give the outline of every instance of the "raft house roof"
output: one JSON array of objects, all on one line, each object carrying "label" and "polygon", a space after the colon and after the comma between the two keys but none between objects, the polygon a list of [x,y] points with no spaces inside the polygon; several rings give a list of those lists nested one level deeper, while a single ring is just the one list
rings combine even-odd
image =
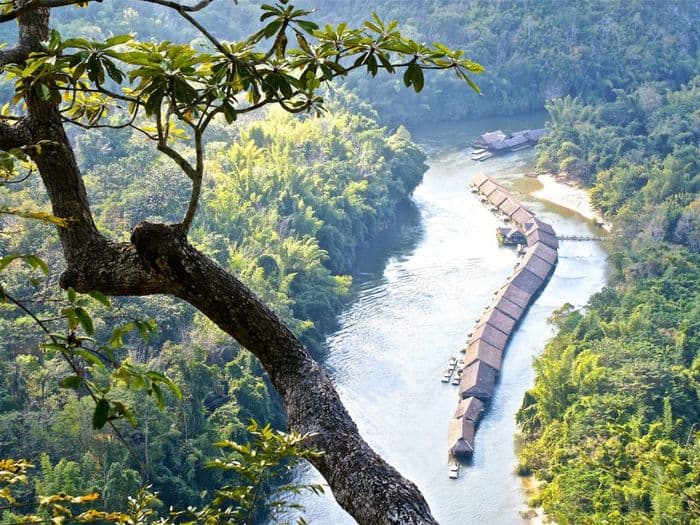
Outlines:
[{"label": "raft house roof", "polygon": [[476,139],[474,143],[475,145],[480,144],[488,145],[497,142],[505,140],[508,136],[501,130],[497,130],[482,134]]},{"label": "raft house roof", "polygon": [[527,130],[525,133],[526,138],[530,141],[536,143],[543,137],[550,133],[550,128],[539,128],[532,130]]},{"label": "raft house roof", "polygon": [[500,189],[498,189],[490,195],[488,199],[493,205],[498,206],[503,202],[507,200],[509,196],[506,192]]},{"label": "raft house roof", "polygon": [[470,365],[476,361],[480,361],[486,364],[495,370],[500,372],[503,352],[501,348],[497,348],[481,339],[471,343],[467,348],[465,356],[465,361],[466,365]]},{"label": "raft house roof", "polygon": [[523,133],[513,134],[513,136],[503,141],[503,143],[506,147],[511,149],[520,147],[529,146],[530,142],[523,131]]},{"label": "raft house roof", "polygon": [[511,216],[512,219],[519,224],[524,225],[534,217],[534,214],[527,209],[521,206],[519,209],[514,212]]},{"label": "raft house roof", "polygon": [[528,222],[525,226],[527,230],[538,229],[544,232],[548,233],[552,235],[556,235],[553,227],[549,224],[534,216],[531,221]]},{"label": "raft house roof", "polygon": [[497,373],[498,372],[481,361],[476,361],[465,368],[460,381],[459,393],[462,398],[472,397],[476,397],[483,401],[492,397],[494,390]]},{"label": "raft house roof", "polygon": [[518,202],[510,196],[506,200],[499,205],[502,212],[509,216],[510,216],[520,207],[520,203]]},{"label": "raft house roof", "polygon": [[511,283],[518,288],[528,293],[532,296],[536,294],[544,283],[544,280],[531,271],[523,267],[518,273],[511,278]]},{"label": "raft house roof", "polygon": [[558,254],[556,250],[551,248],[543,243],[538,243],[533,247],[529,248],[528,251],[530,251],[536,256],[540,258],[553,265],[557,262],[558,258]]},{"label": "raft house roof", "polygon": [[474,397],[468,397],[460,401],[454,416],[455,419],[463,418],[466,420],[472,421],[476,423],[480,418],[484,410],[484,404],[478,399]]},{"label": "raft house roof", "polygon": [[494,303],[494,309],[512,318],[516,322],[521,318],[524,312],[524,308],[514,303],[502,294]]},{"label": "raft house roof", "polygon": [[479,188],[480,193],[487,197],[491,195],[494,192],[498,190],[502,190],[502,187],[490,179],[486,180]]},{"label": "raft house roof", "polygon": [[475,422],[460,418],[458,419],[452,419],[449,424],[448,431],[448,446],[451,453],[456,456],[468,456],[472,454],[474,450],[475,440]]},{"label": "raft house roof", "polygon": [[511,148],[508,144],[508,140],[503,140],[495,142],[489,143],[488,148],[491,151],[498,151],[507,150]]},{"label": "raft house roof", "polygon": [[471,183],[473,187],[479,188],[482,184],[488,180],[489,180],[488,177],[482,174],[478,174],[472,178]]},{"label": "raft house roof", "polygon": [[476,327],[471,338],[470,342],[475,342],[479,340],[483,340],[492,345],[502,350],[506,346],[509,335],[501,331],[489,323],[485,323]]},{"label": "raft house roof", "polygon": [[523,310],[527,308],[531,299],[532,295],[521,289],[512,283],[512,281],[508,281],[504,286],[503,296],[513,303],[522,308]]},{"label": "raft house roof", "polygon": [[549,247],[553,249],[557,249],[559,245],[556,235],[553,235],[542,230],[538,228],[532,229],[527,232],[527,236],[528,246],[533,246],[537,243],[542,243]]},{"label": "raft house roof", "polygon": [[537,256],[531,248],[526,253],[521,262],[521,267],[523,267],[530,271],[542,279],[546,279],[552,271],[554,265]]},{"label": "raft house roof", "polygon": [[513,328],[516,322],[512,318],[505,314],[494,308],[491,308],[484,316],[479,324],[478,322],[477,327],[482,324],[487,323],[493,326],[505,334],[509,335]]}]

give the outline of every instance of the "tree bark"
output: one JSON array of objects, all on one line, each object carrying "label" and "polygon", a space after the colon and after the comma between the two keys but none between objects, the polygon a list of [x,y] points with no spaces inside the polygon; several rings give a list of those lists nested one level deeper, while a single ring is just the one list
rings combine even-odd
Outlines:
[{"label": "tree bark", "polygon": [[[94,290],[113,296],[163,294],[174,295],[190,303],[206,315],[222,329],[258,357],[284,401],[290,430],[313,434],[307,446],[323,453],[313,463],[329,483],[338,502],[361,524],[436,524],[425,500],[415,485],[404,478],[371,449],[361,436],[326,374],[287,327],[244,284],[189,244],[179,225],[141,223],[132,232],[131,243],[119,244],[109,241],[98,231],[92,216],[82,178],[56,106],[30,96],[27,100],[28,113],[21,131],[28,144],[49,140],[49,145],[32,154],[51,201],[54,215],[68,221],[69,227],[58,229],[67,268],[61,278],[61,285],[83,292]],[[48,9],[38,9],[22,15],[20,19],[20,43],[11,52],[41,50],[41,41],[48,37]],[[18,136],[13,125],[0,130],[0,148],[9,143],[5,138]]]}]

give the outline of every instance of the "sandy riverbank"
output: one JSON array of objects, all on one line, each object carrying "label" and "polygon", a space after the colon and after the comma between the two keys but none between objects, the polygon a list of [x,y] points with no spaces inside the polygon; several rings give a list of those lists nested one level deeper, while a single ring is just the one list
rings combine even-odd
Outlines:
[{"label": "sandy riverbank", "polygon": [[597,223],[602,224],[603,229],[609,232],[611,228],[610,224],[605,222],[598,211],[592,205],[587,191],[568,182],[563,178],[554,176],[550,174],[544,174],[537,177],[538,181],[542,184],[542,188],[535,191],[531,194],[536,198],[547,201],[574,211],[584,217]]}]

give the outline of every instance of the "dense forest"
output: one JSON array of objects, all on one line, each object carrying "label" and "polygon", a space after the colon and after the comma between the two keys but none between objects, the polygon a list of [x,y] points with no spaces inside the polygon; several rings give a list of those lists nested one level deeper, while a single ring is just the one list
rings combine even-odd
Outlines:
[{"label": "dense forest", "polygon": [[[136,455],[108,433],[92,431],[92,400],[58,384],[70,372],[58,353],[46,355],[40,345],[46,338],[31,318],[11,303],[0,304],[0,455],[32,459],[41,466],[36,488],[39,494],[102,492],[104,509],[124,508],[127,497],[149,482],[165,505],[183,506],[200,503],[202,492],[221,486],[223,476],[202,470],[205,462],[217,456],[216,441],[248,439],[246,429],[251,419],[284,428],[283,412],[256,359],[189,307],[167,297],[116,301],[111,309],[93,304],[97,342],[111,341],[114,327],[132,327],[123,335],[125,346],[117,351],[119,359],[163,372],[177,383],[185,396],[181,402],[170,394],[162,412],[143,393],[119,392],[120,398],[135,409],[136,428],[124,423],[119,428]],[[224,266],[241,275],[257,294],[276,310],[309,347],[319,350],[323,336],[333,327],[350,283],[355,251],[393,223],[398,203],[407,199],[425,172],[424,157],[403,127],[391,134],[377,124],[372,111],[351,94],[338,93],[324,118],[299,118],[277,111],[231,130],[223,125],[214,130],[207,147],[211,152],[204,206],[193,231],[194,243]],[[176,220],[187,192],[185,182],[173,177],[171,168],[138,133],[94,133],[73,136],[98,222],[116,237],[125,236],[139,220]],[[0,242],[2,254],[32,253],[47,261],[51,270],[48,277],[16,261],[2,271],[2,289],[30,305],[33,313],[58,332],[65,323],[60,313],[69,301],[55,284],[62,267],[52,226],[4,214]],[[12,209],[43,210],[47,203],[37,179],[3,188],[3,204]],[[133,322],[154,322],[156,329],[145,342]]]},{"label": "dense forest", "polygon": [[700,445],[695,438],[700,418],[700,186],[700,77],[675,91],[650,83],[630,92],[618,91],[614,102],[591,105],[569,98],[551,101],[548,105],[552,134],[538,146],[536,155],[540,170],[561,171],[589,186],[593,202],[615,226],[609,244],[613,269],[609,286],[593,298],[583,311],[564,306],[553,319],[559,332],[535,363],[538,380],[527,396],[518,417],[522,430],[521,470],[534,473],[543,483],[537,500],[557,523],[696,523],[700,518]]},{"label": "dense forest", "polygon": [[[633,90],[647,82],[664,81],[675,90],[698,72],[700,41],[696,28],[700,22],[700,5],[691,0],[662,3],[641,0],[626,2],[555,0],[521,1],[387,0],[378,4],[364,0],[342,2],[302,0],[294,3],[303,7],[317,10],[321,22],[361,24],[374,9],[385,20],[399,20],[403,33],[415,41],[429,43],[437,41],[465,50],[466,55],[488,68],[477,80],[484,96],[475,97],[451,74],[435,74],[429,89],[418,94],[405,90],[400,77],[380,71],[376,79],[368,75],[352,75],[345,82],[351,89],[372,102],[383,120],[396,124],[414,124],[430,120],[460,119],[491,115],[507,115],[542,109],[543,101],[568,95],[589,100],[614,100],[616,89]],[[201,39],[192,28],[184,27],[175,13],[165,12],[157,6],[130,3],[120,0],[79,13],[72,11],[57,12],[58,27],[67,35],[79,34],[93,38],[106,38],[113,34],[132,32],[140,37],[177,41]],[[218,1],[217,10],[204,10],[197,18],[220,35],[243,37],[259,18],[259,4],[253,0],[241,0],[235,3]]]},{"label": "dense forest", "polygon": [[[426,158],[405,129],[422,122],[522,113],[547,107],[552,134],[536,148],[538,170],[563,173],[590,189],[592,201],[615,227],[608,241],[612,268],[609,285],[581,311],[564,305],[552,320],[558,331],[535,364],[537,379],[517,417],[522,431],[521,472],[534,474],[541,484],[535,499],[557,523],[691,523],[700,519],[700,446],[695,438],[700,420],[700,92],[700,4],[691,0],[674,2],[478,1],[308,1],[295,3],[317,9],[319,22],[361,24],[374,8],[383,19],[399,19],[402,32],[417,42],[440,41],[460,48],[487,70],[475,78],[483,95],[478,97],[450,73],[430,73],[430,88],[418,94],[406,89],[403,75],[358,73],[323,92],[328,112],[317,118],[273,109],[229,123],[214,120],[206,137],[207,171],[199,212],[190,232],[191,243],[246,283],[317,357],[345,304],[358,251],[395,223],[398,205],[406,203],[427,168]],[[240,481],[236,474],[203,468],[209,459],[222,456],[217,441],[248,441],[250,420],[284,429],[284,410],[259,361],[195,309],[166,295],[105,301],[60,290],[57,280],[64,266],[54,225],[45,222],[50,203],[36,174],[18,184],[0,183],[0,289],[26,307],[0,302],[0,457],[26,458],[37,466],[21,498],[60,493],[83,494],[100,491],[99,510],[123,509],[144,484],[159,494],[161,508],[202,504],[224,483]],[[140,221],[175,223],[186,208],[190,184],[136,131],[70,127],[69,132],[98,227],[123,242]],[[114,422],[124,439],[94,428],[95,401],[64,379],[73,373],[51,346],[37,319],[52,333],[77,330],[138,372],[158,371],[180,387],[160,394],[113,385],[110,396],[133,408],[136,427],[123,420]],[[203,50],[209,43],[176,13],[148,3],[117,0],[55,11],[51,20],[62,36],[103,40],[121,33],[134,33],[142,40],[184,42]],[[260,3],[253,0],[222,1],[195,16],[218,37],[243,38],[260,25]],[[17,39],[14,23],[2,23],[0,40],[10,43]],[[0,91],[10,99],[15,86],[2,77]],[[0,521],[13,524],[19,517],[2,507]],[[14,259],[14,254],[32,254],[48,264],[48,276],[37,258]],[[110,378],[94,371],[98,383],[110,385]]]}]

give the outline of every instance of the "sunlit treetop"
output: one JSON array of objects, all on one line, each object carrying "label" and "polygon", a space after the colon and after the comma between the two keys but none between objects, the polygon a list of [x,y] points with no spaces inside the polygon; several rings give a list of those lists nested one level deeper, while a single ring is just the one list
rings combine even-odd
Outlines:
[{"label": "sunlit treetop", "polygon": [[[44,52],[31,54],[27,60],[5,65],[5,71],[15,83],[15,95],[11,103],[4,105],[1,118],[7,122],[20,120],[24,111],[22,102],[32,96],[59,105],[64,121],[86,128],[133,128],[157,143],[158,149],[173,159],[193,182],[193,195],[183,226],[187,231],[194,215],[203,173],[202,135],[217,114],[231,124],[241,115],[274,103],[291,113],[323,112],[323,97],[319,94],[324,85],[355,70],[363,69],[374,77],[381,69],[391,74],[402,72],[404,84],[418,92],[424,88],[424,70],[451,70],[477,93],[479,89],[470,77],[483,71],[483,67],[465,57],[463,51],[450,49],[438,43],[427,45],[401,36],[395,21],[385,23],[375,13],[362,27],[352,28],[345,23],[320,27],[309,18],[313,13],[281,1],[274,5],[262,4],[261,27],[245,39],[233,42],[218,39],[191,14],[212,4],[210,0],[188,5],[158,0],[140,0],[173,9],[205,38],[207,45],[200,47],[170,42],[138,42],[133,35],[119,35],[100,41],[78,38],[63,39],[57,31],[52,31]],[[90,3],[73,0],[30,0],[24,3],[4,2],[0,22],[15,19],[37,7],[84,6]],[[194,142],[195,161],[188,160],[173,145],[178,139]]]}]

